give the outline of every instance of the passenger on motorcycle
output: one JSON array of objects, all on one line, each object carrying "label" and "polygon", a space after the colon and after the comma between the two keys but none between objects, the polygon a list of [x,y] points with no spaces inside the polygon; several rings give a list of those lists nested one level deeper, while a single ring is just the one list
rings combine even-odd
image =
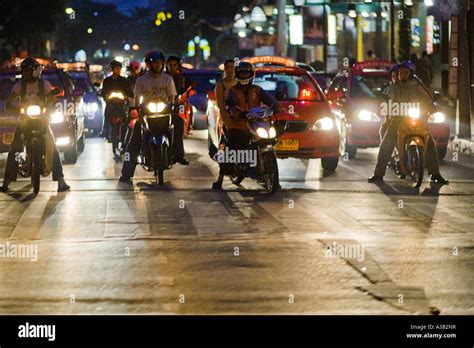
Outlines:
[{"label": "passenger on motorcycle", "polygon": [[[410,61],[404,61],[399,65],[398,74],[399,81],[389,86],[387,93],[388,97],[392,102],[399,103],[417,103],[420,107],[420,115],[426,117],[432,108],[432,100],[419,83],[414,79],[415,67]],[[383,181],[387,165],[390,160],[397,141],[397,133],[402,117],[391,117],[385,134],[380,147],[376,165],[373,176],[367,179],[371,183]],[[441,184],[448,184],[449,182],[440,175],[439,168],[439,162],[435,140],[430,133],[427,146],[427,157],[426,166],[431,177],[431,181]]]},{"label": "passenger on motorcycle", "polygon": [[[21,64],[22,79],[13,86],[11,93],[6,102],[6,108],[13,108],[12,104],[16,99],[20,98],[20,105],[35,104],[46,107],[54,100],[51,93],[53,89],[49,82],[40,78],[41,72],[43,67],[33,58],[25,58]],[[18,172],[18,163],[16,163],[17,154],[23,152],[24,146],[22,139],[22,134],[20,126],[16,126],[10,150],[8,154],[3,184],[1,190],[4,192],[8,191],[9,185],[11,181],[16,181]],[[58,192],[70,190],[70,187],[64,179],[63,171],[59,153],[54,144],[52,171],[53,181],[58,181]]]},{"label": "passenger on motorcycle", "polygon": [[[138,107],[143,103],[147,103],[157,98],[161,98],[165,102],[172,103],[177,95],[172,77],[164,73],[165,57],[160,51],[153,51],[145,54],[145,62],[149,71],[137,79],[134,92],[135,96],[134,106]],[[142,135],[141,128],[143,120],[140,118],[135,124],[131,138],[126,148],[125,157],[122,169],[122,173],[119,181],[125,183],[131,183],[131,178],[133,177],[137,162],[137,159],[140,153],[142,141]]]},{"label": "passenger on motorcycle", "polygon": [[[184,140],[185,123],[183,119],[178,114],[178,105],[174,111],[173,109],[172,116],[172,122],[174,126],[173,153],[174,162],[178,162],[183,165],[188,165],[189,163],[185,157],[184,146]],[[184,77],[180,70],[181,66],[181,61],[179,57],[175,56],[169,56],[166,63],[166,73],[173,78],[173,81],[178,95],[183,94],[186,90]]]},{"label": "passenger on motorcycle", "polygon": [[[245,118],[248,111],[254,107],[261,106],[262,103],[272,108],[275,113],[280,112],[282,109],[276,99],[265,91],[259,86],[253,84],[253,80],[255,76],[255,69],[252,63],[244,62],[238,62],[235,68],[235,76],[238,83],[229,88],[227,97],[224,102],[228,108],[228,112],[222,114],[222,118],[225,128],[226,145],[231,150],[237,150],[246,149],[250,141],[250,135],[248,130],[247,121]],[[211,186],[215,190],[221,190],[224,175],[229,175],[233,165],[227,164],[221,164],[218,180]]]},{"label": "passenger on motorcycle", "polygon": [[[116,112],[115,106],[108,103],[108,98],[111,92],[121,92],[125,98],[133,98],[133,93],[129,82],[126,78],[121,76],[122,63],[114,60],[110,64],[110,68],[112,75],[104,80],[102,88],[101,93],[102,98],[106,101],[106,107],[104,113],[104,122],[102,131],[100,135],[102,137],[109,138],[110,122],[111,113]],[[126,111],[124,108],[123,114],[125,120]]]}]

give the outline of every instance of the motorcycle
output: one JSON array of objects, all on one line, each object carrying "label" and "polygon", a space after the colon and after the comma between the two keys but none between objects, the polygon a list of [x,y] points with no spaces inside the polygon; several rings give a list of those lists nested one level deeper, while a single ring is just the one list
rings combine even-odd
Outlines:
[{"label": "motorcycle", "polygon": [[54,137],[49,127],[49,116],[46,107],[41,107],[38,105],[30,105],[21,108],[19,125],[23,136],[26,149],[26,155],[18,156],[17,161],[19,168],[19,174],[24,177],[31,177],[31,183],[33,187],[34,195],[38,194],[40,187],[40,177],[49,175],[52,169],[54,142]]},{"label": "motorcycle", "polygon": [[112,143],[112,150],[115,158],[119,156],[119,151],[124,142],[125,133],[123,127],[124,120],[125,114],[125,107],[126,101],[125,97],[122,92],[113,91],[107,96],[107,101],[108,107],[110,111],[109,122],[110,124],[109,133],[107,136],[108,141]]},{"label": "motorcycle", "polygon": [[[245,150],[238,150],[233,155],[237,160],[240,152],[240,157],[245,156],[244,161],[232,161],[232,155],[227,148],[222,149],[222,144],[220,151],[215,155],[215,159],[221,163],[232,162],[232,173],[230,176],[231,181],[236,185],[240,185],[243,180],[247,177],[255,179],[263,185],[267,192],[274,193],[280,188],[279,179],[279,175],[276,152],[274,147],[278,139],[284,132],[286,128],[286,121],[278,120],[271,109],[267,107],[254,107],[242,117],[247,120],[248,129],[250,136],[250,140],[248,145]],[[254,159],[253,163],[249,163],[249,159]]]},{"label": "motorcycle", "polygon": [[192,107],[188,100],[188,98],[196,94],[194,87],[197,86],[197,82],[192,83],[177,99],[176,104],[179,116],[184,120],[184,136],[187,137],[191,130],[192,120]]},{"label": "motorcycle", "polygon": [[427,123],[420,118],[420,110],[417,108],[410,108],[408,111],[408,116],[392,116],[395,117],[403,117],[397,132],[397,142],[389,166],[398,175],[403,179],[408,175],[418,189],[421,185],[423,180],[425,165],[425,160],[428,146],[429,130]]},{"label": "motorcycle", "polygon": [[150,102],[146,105],[142,105],[141,110],[143,116],[142,131],[143,136],[142,147],[140,156],[142,168],[147,171],[153,171],[157,184],[163,185],[164,181],[164,171],[171,168],[173,163],[173,158],[172,149],[174,128],[172,122],[172,104],[166,104],[160,100],[155,102]]}]

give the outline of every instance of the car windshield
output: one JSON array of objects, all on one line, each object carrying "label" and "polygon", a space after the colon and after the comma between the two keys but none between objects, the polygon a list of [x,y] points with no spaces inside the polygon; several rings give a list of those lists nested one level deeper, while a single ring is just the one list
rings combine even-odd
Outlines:
[{"label": "car windshield", "polygon": [[0,74],[0,100],[4,101],[8,98],[14,85],[19,79],[21,75],[21,74],[16,75],[15,73],[11,73],[9,74]]},{"label": "car windshield", "polygon": [[77,78],[73,76],[72,77],[73,81],[76,88],[78,88],[82,90],[84,90],[85,93],[90,93],[94,91],[92,85],[88,79],[84,78]]},{"label": "car windshield", "polygon": [[353,75],[351,82],[351,97],[356,98],[380,98],[382,95],[385,89],[389,84],[389,75]]},{"label": "car windshield", "polygon": [[283,101],[305,100],[312,101],[319,101],[323,99],[321,92],[315,82],[308,76],[304,74],[296,74],[281,72],[257,72],[255,79],[255,84],[261,87],[278,100]]},{"label": "car windshield", "polygon": [[188,86],[193,83],[197,82],[195,89],[197,93],[204,94],[210,91],[214,90],[217,82],[221,77],[221,73],[206,73],[198,74],[195,73],[191,74],[186,74],[186,85]]}]

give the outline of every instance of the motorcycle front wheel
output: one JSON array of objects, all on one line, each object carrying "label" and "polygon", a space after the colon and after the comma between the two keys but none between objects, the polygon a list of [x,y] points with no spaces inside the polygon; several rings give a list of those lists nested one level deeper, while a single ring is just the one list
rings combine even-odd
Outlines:
[{"label": "motorcycle front wheel", "polygon": [[415,183],[415,187],[418,188],[421,186],[423,180],[424,172],[424,150],[422,146],[417,146],[413,145],[409,147],[407,153],[407,168],[411,178],[412,182]]},{"label": "motorcycle front wheel", "polygon": [[264,186],[269,193],[274,193],[280,188],[279,181],[279,174],[277,161],[276,156],[274,152],[269,151],[262,154],[262,158],[264,170],[263,180]]},{"label": "motorcycle front wheel", "polygon": [[152,146],[151,150],[151,154],[154,171],[154,175],[156,179],[158,185],[164,185],[164,171],[167,166],[167,146],[164,144],[161,145],[156,145]]}]

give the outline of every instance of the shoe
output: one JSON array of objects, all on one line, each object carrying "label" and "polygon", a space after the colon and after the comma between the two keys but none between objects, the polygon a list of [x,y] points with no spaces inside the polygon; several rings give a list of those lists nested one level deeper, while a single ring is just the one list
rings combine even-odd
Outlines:
[{"label": "shoe", "polygon": [[220,191],[222,188],[222,183],[218,182],[214,182],[212,185],[212,189],[218,191]]},{"label": "shoe", "polygon": [[189,165],[189,161],[185,158],[181,158],[183,159],[176,161],[182,165]]},{"label": "shoe", "polygon": [[119,182],[124,183],[126,183],[131,184],[131,178],[127,177],[126,177],[122,175],[119,179]]},{"label": "shoe", "polygon": [[71,187],[67,184],[66,183],[59,185],[58,183],[58,192],[64,192],[70,190]]},{"label": "shoe", "polygon": [[437,184],[448,185],[449,183],[449,181],[445,179],[440,175],[442,174],[435,174],[431,175],[431,181],[434,182],[439,183]]},{"label": "shoe", "polygon": [[0,189],[1,192],[7,192],[9,188],[10,181],[6,180],[4,180],[3,184]]},{"label": "shoe", "polygon": [[383,181],[383,176],[375,175],[375,174],[373,175],[366,180],[370,183],[381,182]]}]

